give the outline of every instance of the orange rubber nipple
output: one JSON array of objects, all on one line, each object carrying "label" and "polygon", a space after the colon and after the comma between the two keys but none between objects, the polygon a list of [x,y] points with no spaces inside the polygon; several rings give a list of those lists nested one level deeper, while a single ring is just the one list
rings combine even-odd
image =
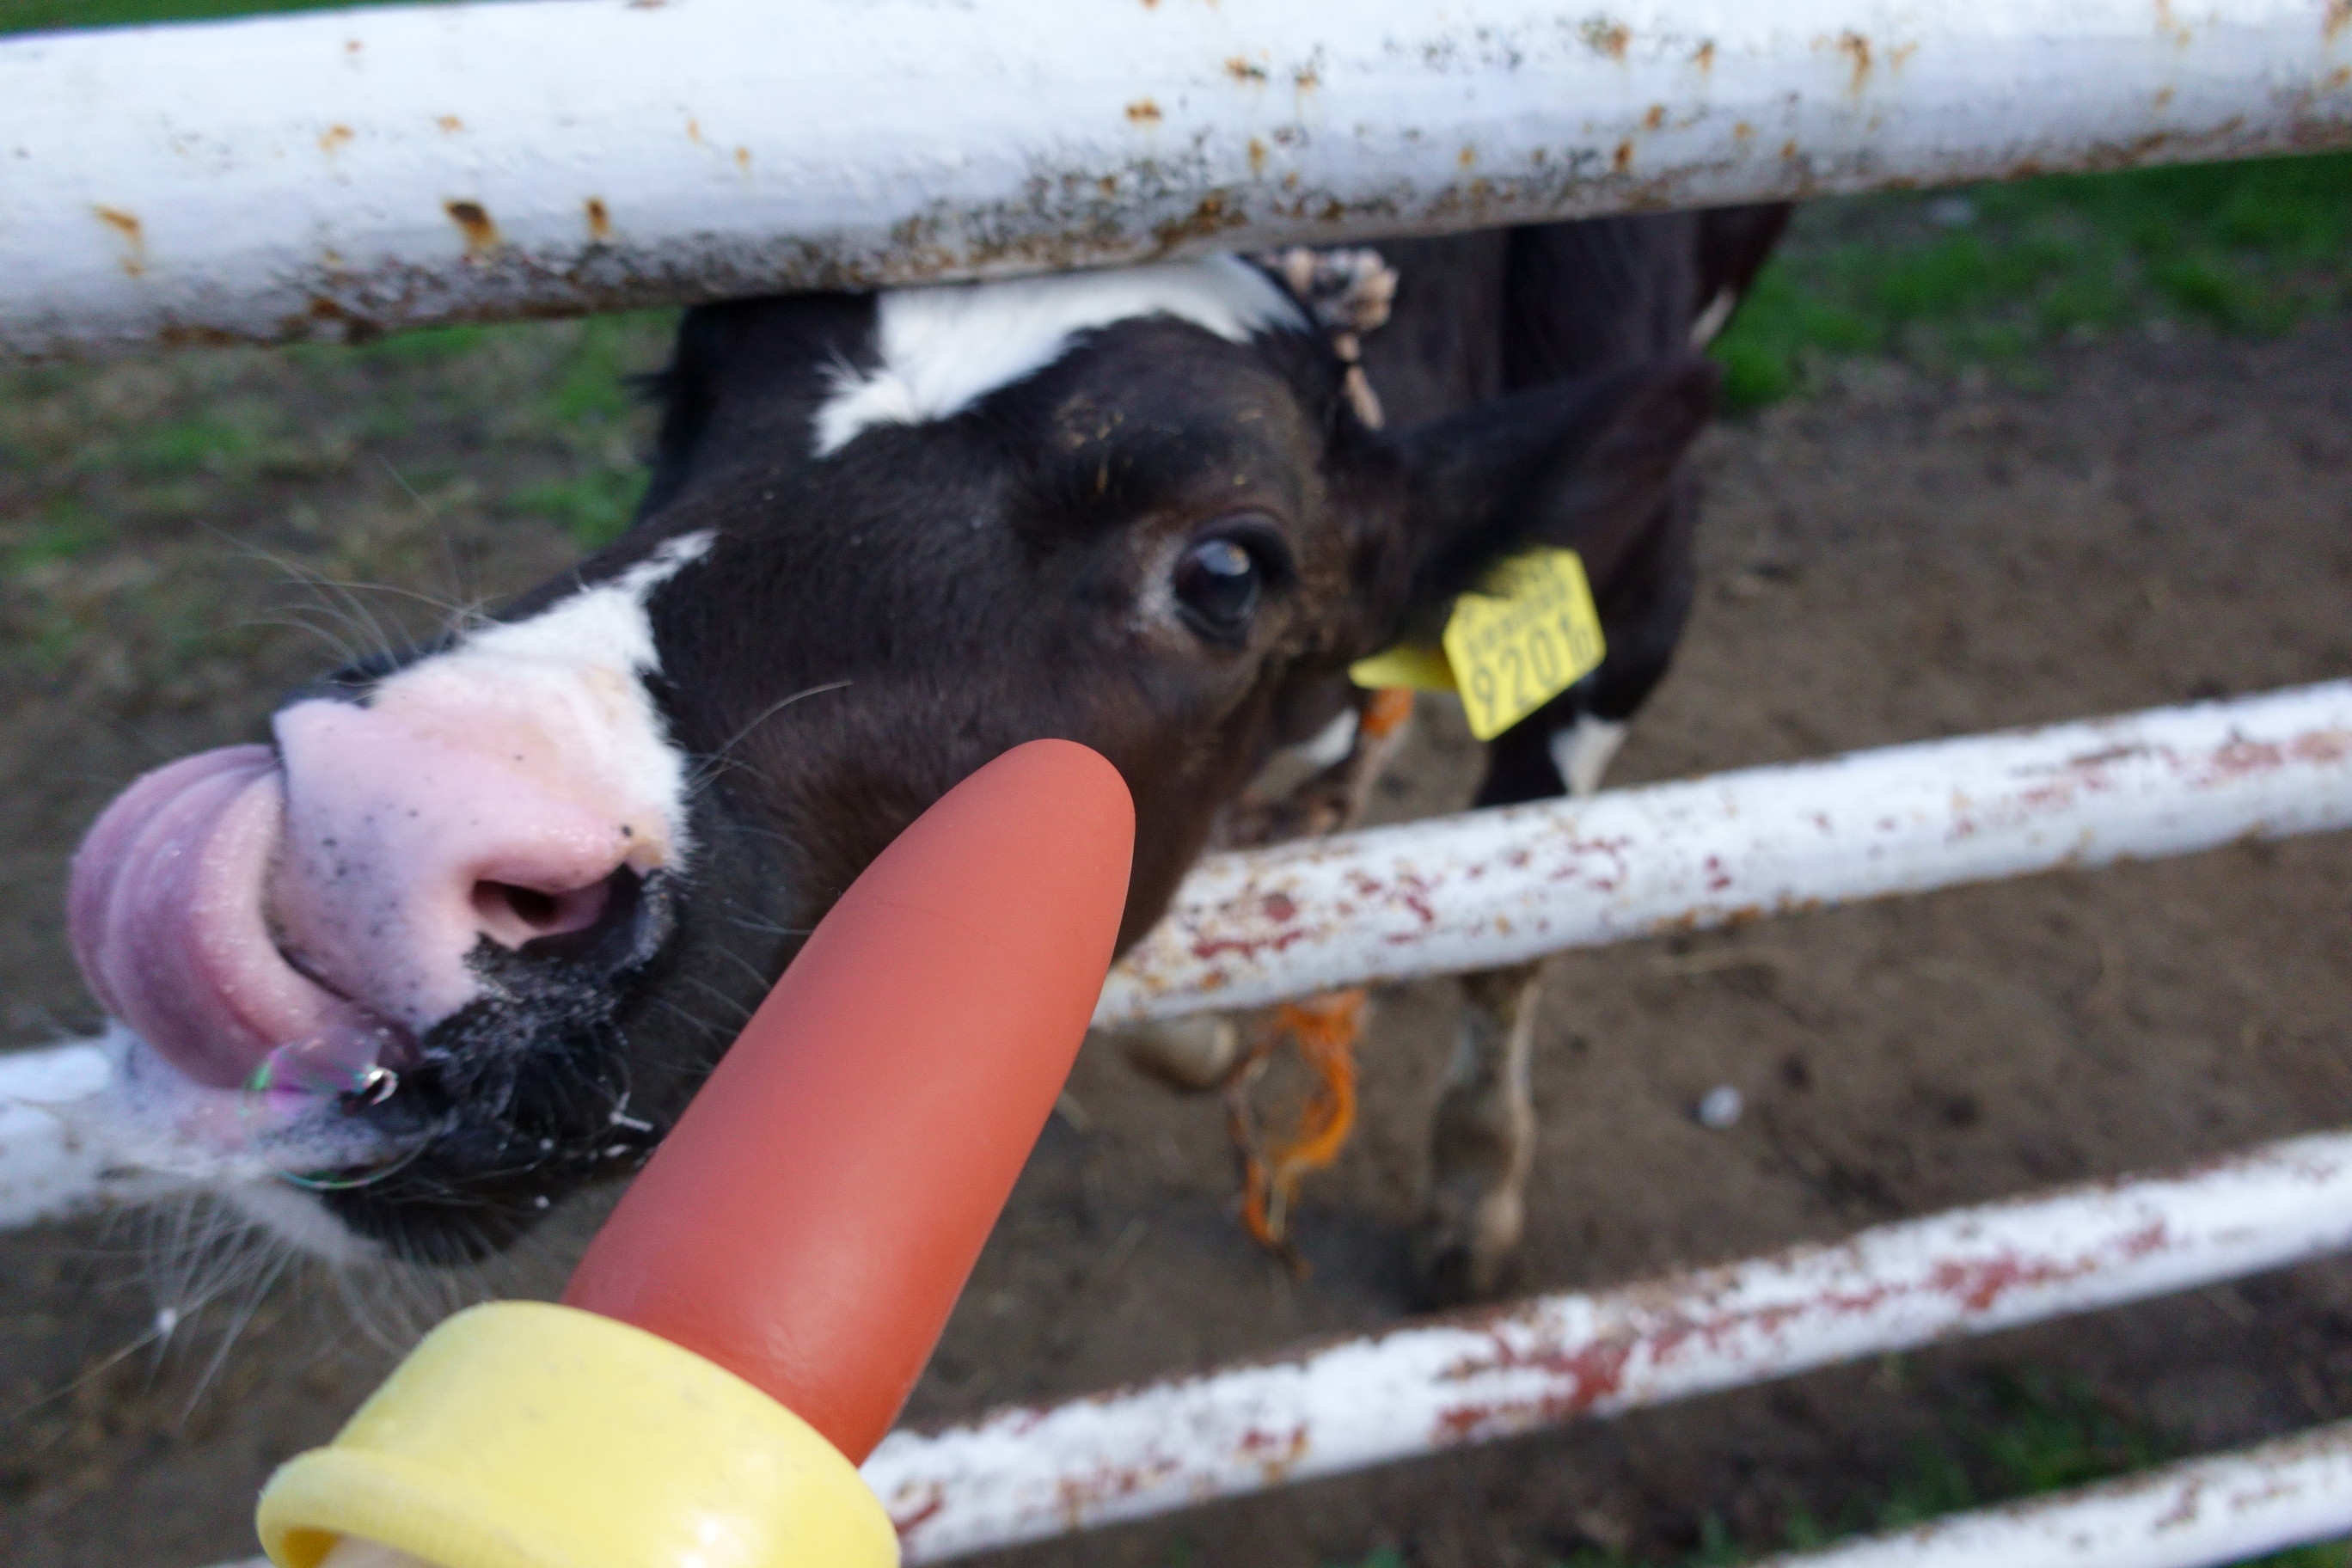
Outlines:
[{"label": "orange rubber nipple", "polygon": [[854,1462],[862,1461],[890,1426],[926,1362],[1069,1071],[1102,986],[1125,901],[1134,834],[1132,805],[1120,775],[1097,753],[1069,742],[1036,741],[1003,754],[950,792],[882,853],[823,921],[598,1235],[566,1289],[564,1303],[633,1323],[732,1371],[804,1418]]}]

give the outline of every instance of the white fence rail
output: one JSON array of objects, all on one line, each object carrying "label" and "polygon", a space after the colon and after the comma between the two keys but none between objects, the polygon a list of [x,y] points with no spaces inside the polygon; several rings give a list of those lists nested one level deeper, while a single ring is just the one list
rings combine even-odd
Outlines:
[{"label": "white fence rail", "polygon": [[[2249,836],[2273,837],[2352,826],[2352,680],[2097,721],[1857,752],[1840,758],[1435,819],[1206,860],[1183,884],[1167,918],[1111,972],[1096,1019],[1100,1023],[1265,1003],[1329,988],[1499,965],[1551,952],[2054,868],[2190,852]],[[134,1171],[138,1151],[106,1147],[104,1123],[69,1111],[108,1085],[108,1058],[92,1045],[0,1056],[0,1226],[26,1224],[120,1195],[150,1194],[171,1178]]]},{"label": "white fence rail", "polygon": [[[2100,1185],[1890,1226],[1851,1239],[1606,1291],[1562,1295],[1052,1407],[1013,1409],[943,1432],[893,1434],[866,1469],[899,1521],[909,1562],[936,1561],[1528,1430],[1789,1374],[1829,1363],[2103,1307],[2352,1247],[2352,1134],[2293,1141],[2172,1177]],[[1115,1019],[1260,1001],[1337,984],[1496,963],[1555,949],[2032,871],[2352,825],[2352,682],[1927,745],[1418,824],[1208,863],[1187,883],[1169,922],[1114,973],[1099,1016]],[[1953,1520],[1827,1554],[1820,1568],[2058,1564],[2185,1568],[2352,1529],[2345,1435],[2335,1430],[2067,1498]],[[106,1058],[91,1046],[0,1058],[0,1223],[19,1223],[154,1186],[82,1130],[26,1100],[65,1106],[104,1087]]]},{"label": "white fence rail", "polygon": [[343,338],[425,324],[1116,263],[1182,252],[1460,230],[1551,218],[2352,145],[2352,32],[2340,0],[1981,0],[1959,6],[1935,0],[1638,0],[1571,7],[1539,0],[1060,4],[1048,0],[521,0],[0,39],[0,354],[54,356],[153,342]]},{"label": "white fence rail", "polygon": [[2249,836],[2273,837],[2352,826],[2352,680],[2252,697],[1997,734],[1867,751],[1832,759],[1439,818],[1205,860],[1183,884],[1168,916],[1115,967],[1096,1017],[1099,1023],[1264,1003],[1335,987],[1501,965],[1551,952],[2049,869],[2190,852]]},{"label": "white fence rail", "polygon": [[[944,1433],[893,1435],[866,1469],[900,1523],[909,1561],[935,1560],[1804,1370],[1834,1361],[2096,1308],[2352,1247],[2352,1134],[2284,1143],[2189,1173],[1933,1216],[1852,1239],[1610,1291],[1560,1296],[1055,1407],[1011,1410]],[[1113,973],[1097,1018],[1107,1021],[1267,1001],[1334,985],[1493,965],[1545,952],[2053,868],[2194,850],[2231,840],[2352,826],[2352,681],[2229,701],[1927,744],[1416,824],[1209,861],[1185,884],[1170,919]],[[106,1087],[108,1059],[95,1046],[0,1057],[0,1224],[20,1224],[164,1185],[71,1109]],[[2145,1509],[2102,1495],[2042,1522],[1933,1538],[1923,1562],[2005,1563],[2018,1530],[2075,1540],[2093,1527],[2130,1531]],[[2303,1478],[2299,1512],[2273,1487],[2273,1514],[2352,1531],[2346,1493]],[[2175,1533],[2148,1563],[2205,1563]]]},{"label": "white fence rail", "polygon": [[100,1137],[79,1125],[72,1111],[107,1090],[115,1074],[108,1055],[93,1043],[79,1043],[0,1055],[0,1230],[18,1227],[115,1201],[133,1200],[173,1186],[122,1163]]},{"label": "white fence rail", "polygon": [[[1850,1238],[1596,1292],[1554,1295],[1045,1407],[1014,1407],[940,1431],[892,1433],[863,1469],[898,1522],[907,1563],[935,1563],[1525,1432],[1585,1416],[1612,1415],[1848,1361],[2140,1300],[2352,1248],[2352,1133],[2294,1140],[2167,1176],[2104,1183],[1878,1227]],[[2232,1454],[2188,1462],[2060,1496],[1937,1520],[1910,1531],[1764,1563],[1759,1568],[2195,1568],[2352,1531],[2352,1422]]]},{"label": "white fence rail", "polygon": [[2352,1532],[2352,1423],[2347,1421],[2231,1454],[2188,1461],[2068,1493],[1942,1518],[1898,1533],[1859,1541],[1809,1553],[1770,1558],[1755,1568],[2203,1568]]},{"label": "white fence rail", "polygon": [[[352,338],[426,324],[1107,264],[1201,250],[1446,232],[1541,219],[2352,145],[2352,14],[2342,0],[2226,0],[2190,8],[2132,0],[1780,0],[1768,6],[1658,0],[1571,11],[1525,0],[1063,6],[1031,1],[519,0],[0,41],[0,356],[56,357],[156,343]],[[2130,1300],[2352,1246],[2352,1134],[2290,1142],[2184,1174],[1955,1213],[1637,1287],[1559,1297],[929,1435],[895,1434],[868,1465],[918,1563],[1776,1375],[1836,1360]],[[1097,1019],[1115,1022],[1507,962],[1536,953],[1852,900],[2352,824],[2352,682],[2255,699],[1922,746],[1402,827],[1204,864],[1161,929],[1114,973]],[[2352,1528],[2352,1440],[2341,1427],[2081,1495],[1840,1549],[1826,1564],[2190,1564]],[[52,1111],[103,1089],[106,1057],[78,1046],[0,1058],[0,1226],[158,1185]]]},{"label": "white fence rail", "polygon": [[[898,1521],[908,1562],[929,1562],[1511,1435],[1588,1415],[1614,1414],[1866,1356],[2142,1299],[2352,1247],[2352,1133],[2294,1140],[2168,1177],[2105,1183],[1875,1228],[1837,1245],[1808,1247],[1597,1292],[1555,1295],[1045,1408],[1015,1407],[939,1433],[893,1433],[867,1461],[864,1472]],[[2352,1531],[2352,1495],[2335,1493],[2331,1527]]]}]

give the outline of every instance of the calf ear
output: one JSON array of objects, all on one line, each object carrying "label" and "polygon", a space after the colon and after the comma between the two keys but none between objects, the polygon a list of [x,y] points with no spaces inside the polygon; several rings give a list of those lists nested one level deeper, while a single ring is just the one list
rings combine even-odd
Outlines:
[{"label": "calf ear", "polygon": [[1714,410],[1719,374],[1707,359],[1681,355],[1577,381],[1528,390],[1399,434],[1404,500],[1383,519],[1390,532],[1374,549],[1383,559],[1365,580],[1387,588],[1371,595],[1364,649],[1370,652],[1406,636],[1433,636],[1441,608],[1476,582],[1496,560],[1539,543],[1578,551],[1597,588],[1664,503],[1679,459]]}]

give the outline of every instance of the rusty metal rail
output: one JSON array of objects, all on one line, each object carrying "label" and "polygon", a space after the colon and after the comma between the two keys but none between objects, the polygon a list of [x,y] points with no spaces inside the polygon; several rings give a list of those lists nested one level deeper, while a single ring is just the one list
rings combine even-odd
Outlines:
[{"label": "rusty metal rail", "polygon": [[[1610,1415],[1853,1360],[2177,1291],[2352,1247],[2352,1133],[2293,1140],[2164,1177],[2105,1183],[1875,1228],[1851,1238],[1602,1291],[1556,1295],[1050,1406],[1005,1408],[966,1426],[892,1434],[864,1468],[899,1525],[905,1562],[933,1563],[1592,1416]],[[1764,1568],[2194,1568],[2352,1531],[2352,1423],[2044,1500],[1937,1520],[1912,1531],[1772,1562]]]},{"label": "rusty metal rail", "polygon": [[[1166,920],[1111,972],[1096,1019],[1106,1025],[1205,1008],[1246,1006],[1338,986],[1497,966],[1536,954],[2050,869],[2195,851],[2246,836],[2274,837],[2352,826],[2352,680],[2104,720],[1859,752],[1819,763],[1755,769],[1572,800],[1472,813],[1205,861],[1183,884]],[[89,1042],[0,1057],[0,1229],[104,1202],[237,1176],[214,1158],[185,1160],[143,1120],[104,1109],[116,1074],[108,1050]]]},{"label": "rusty metal rail", "polygon": [[2328,1426],[2241,1451],[2187,1461],[2078,1490],[1935,1520],[1904,1531],[1763,1561],[1755,1568],[2201,1568],[2210,1563],[2238,1563],[2278,1550],[2352,1533],[2352,1421]]},{"label": "rusty metal rail", "polygon": [[[2144,1299],[2352,1247],[2352,1133],[2293,1140],[2164,1177],[2105,1183],[1871,1229],[1851,1238],[1601,1291],[1555,1295],[1051,1406],[1005,1408],[964,1426],[891,1435],[864,1470],[898,1521],[907,1562],[928,1563],[1528,1431],[1580,1416],[1615,1414],[1851,1360]],[[2329,1524],[2352,1530],[2352,1509],[2339,1488]]]},{"label": "rusty metal rail", "polygon": [[356,338],[434,322],[573,313],[803,289],[856,288],[1104,264],[1209,249],[1454,231],[1553,218],[2352,145],[2352,30],[2343,0],[2218,0],[2186,7],[2135,1],[1791,0],[1742,6],[1645,0],[1564,7],[1537,0],[1059,5],[1034,0],[821,0],[783,7],[758,0],[519,0],[0,39],[0,353],[54,357],[163,342]]},{"label": "rusty metal rail", "polygon": [[[2204,1568],[2352,1532],[2352,1422],[2346,1421],[2242,1450],[2179,1463],[2064,1493],[1937,1519],[1906,1531],[1760,1561],[1755,1568]],[[254,1558],[219,1568],[271,1568],[266,1558]]]},{"label": "rusty metal rail", "polygon": [[2352,680],[2032,730],[1861,752],[1828,760],[1433,819],[1206,860],[1184,882],[1168,916],[1114,968],[1096,1018],[1105,1025],[1207,1008],[1253,1005],[1330,988],[1491,967],[1559,951],[2051,869],[2190,852],[2244,837],[2272,837],[2352,826]]}]

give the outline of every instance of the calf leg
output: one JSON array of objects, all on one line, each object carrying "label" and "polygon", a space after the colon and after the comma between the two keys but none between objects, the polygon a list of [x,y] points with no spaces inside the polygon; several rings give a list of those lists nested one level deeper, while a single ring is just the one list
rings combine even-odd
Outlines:
[{"label": "calf leg", "polygon": [[[1699,214],[1593,220],[1513,230],[1505,260],[1502,386],[1512,391],[1700,348],[1724,326],[1778,239],[1790,209],[1766,205]],[[1464,976],[1465,1008],[1433,1129],[1428,1193],[1415,1243],[1417,1267],[1432,1294],[1451,1300],[1487,1295],[1498,1285],[1523,1228],[1525,1184],[1535,1144],[1528,1061],[1540,985],[1538,965],[1531,963]],[[1591,575],[1608,651],[1601,668],[1491,742],[1477,806],[1594,793],[1632,719],[1665,674],[1695,599],[1696,499],[1685,476],[1650,517],[1616,537],[1545,539],[1580,551]]]},{"label": "calf leg", "polygon": [[1441,1305],[1492,1295],[1500,1284],[1523,1230],[1525,1185],[1532,1162],[1536,1127],[1530,1088],[1531,1037],[1541,988],[1539,962],[1463,975],[1464,1001],[1456,1046],[1448,1068],[1433,1122],[1427,1189],[1414,1242],[1414,1266],[1426,1291]]}]

